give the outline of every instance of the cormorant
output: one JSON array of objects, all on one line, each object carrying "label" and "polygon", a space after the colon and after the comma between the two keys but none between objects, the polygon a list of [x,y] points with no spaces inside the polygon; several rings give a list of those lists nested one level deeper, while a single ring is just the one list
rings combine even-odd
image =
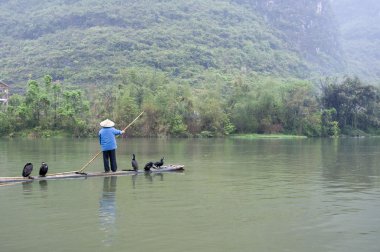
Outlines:
[{"label": "cormorant", "polygon": [[30,179],[31,179],[34,178],[29,175],[32,173],[33,168],[33,164],[31,163],[27,163],[24,167],[23,169],[22,176],[26,178],[26,177]]},{"label": "cormorant", "polygon": [[154,163],[154,166],[158,168],[160,168],[164,163],[163,159],[164,161],[164,157],[162,157],[160,161]]},{"label": "cormorant", "polygon": [[135,154],[133,154],[133,157],[131,163],[134,171],[137,171],[138,169],[138,163],[136,159],[135,158]]},{"label": "cormorant", "polygon": [[144,170],[146,171],[150,171],[151,167],[152,168],[154,164],[153,162],[149,162],[144,166]]},{"label": "cormorant", "polygon": [[45,177],[48,171],[48,165],[44,162],[42,162],[39,172],[40,177]]}]

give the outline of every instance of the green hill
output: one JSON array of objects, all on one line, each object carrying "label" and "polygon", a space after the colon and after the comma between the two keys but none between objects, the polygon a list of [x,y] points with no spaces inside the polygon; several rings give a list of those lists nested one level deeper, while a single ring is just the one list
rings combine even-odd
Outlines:
[{"label": "green hill", "polygon": [[238,72],[287,77],[307,78],[313,74],[333,74],[343,70],[341,50],[329,1],[312,0],[306,3],[293,0],[284,1],[228,0],[155,0],[124,1],[118,0],[52,0],[48,1],[30,0],[19,0],[7,1],[1,0],[0,5],[0,33],[2,37],[0,41],[0,78],[9,83],[23,83],[30,78],[37,79],[48,73],[56,80],[63,80],[68,83],[77,84],[104,84],[111,83],[118,77],[120,70],[130,67],[146,67],[163,71],[173,78],[184,79],[195,86],[204,72],[234,73]]}]

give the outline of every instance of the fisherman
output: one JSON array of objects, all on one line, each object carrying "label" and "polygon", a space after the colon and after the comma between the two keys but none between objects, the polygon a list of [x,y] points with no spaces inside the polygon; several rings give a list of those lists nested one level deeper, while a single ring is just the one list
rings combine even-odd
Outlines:
[{"label": "fisherman", "polygon": [[115,123],[112,121],[108,119],[106,119],[99,124],[102,128],[99,132],[99,140],[103,154],[103,156],[104,168],[105,172],[109,172],[110,168],[109,164],[110,162],[112,172],[116,172],[117,168],[116,157],[116,149],[117,147],[116,140],[115,136],[118,135],[126,133],[122,130],[119,130],[114,128]]}]

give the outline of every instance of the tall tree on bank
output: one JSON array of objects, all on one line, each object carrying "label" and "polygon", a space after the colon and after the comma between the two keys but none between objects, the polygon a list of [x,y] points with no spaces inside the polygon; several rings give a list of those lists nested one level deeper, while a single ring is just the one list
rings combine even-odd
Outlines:
[{"label": "tall tree on bank", "polygon": [[358,78],[354,78],[346,77],[341,84],[336,81],[338,80],[331,80],[327,79],[321,86],[322,94],[321,98],[322,106],[326,109],[334,109],[336,112],[335,120],[339,123],[339,127],[343,130],[356,129],[367,131],[380,126],[379,117],[380,99],[379,90],[373,86],[367,85],[363,85]]}]

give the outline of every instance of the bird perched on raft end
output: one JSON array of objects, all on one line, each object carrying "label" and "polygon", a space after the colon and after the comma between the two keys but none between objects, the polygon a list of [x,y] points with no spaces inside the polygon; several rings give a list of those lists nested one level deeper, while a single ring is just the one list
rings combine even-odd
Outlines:
[{"label": "bird perched on raft end", "polygon": [[41,177],[45,177],[48,171],[48,165],[44,162],[42,162],[39,172],[39,176]]},{"label": "bird perched on raft end", "polygon": [[138,164],[136,159],[135,158],[135,154],[133,154],[133,157],[131,163],[134,171],[137,171],[138,169]]},{"label": "bird perched on raft end", "polygon": [[154,163],[154,166],[157,168],[161,168],[161,167],[164,163],[163,159],[164,161],[164,157],[162,157],[160,161]]},{"label": "bird perched on raft end", "polygon": [[26,163],[23,169],[22,176],[26,178],[32,179],[34,178],[30,176],[32,172],[33,168],[33,164],[31,163]]}]

